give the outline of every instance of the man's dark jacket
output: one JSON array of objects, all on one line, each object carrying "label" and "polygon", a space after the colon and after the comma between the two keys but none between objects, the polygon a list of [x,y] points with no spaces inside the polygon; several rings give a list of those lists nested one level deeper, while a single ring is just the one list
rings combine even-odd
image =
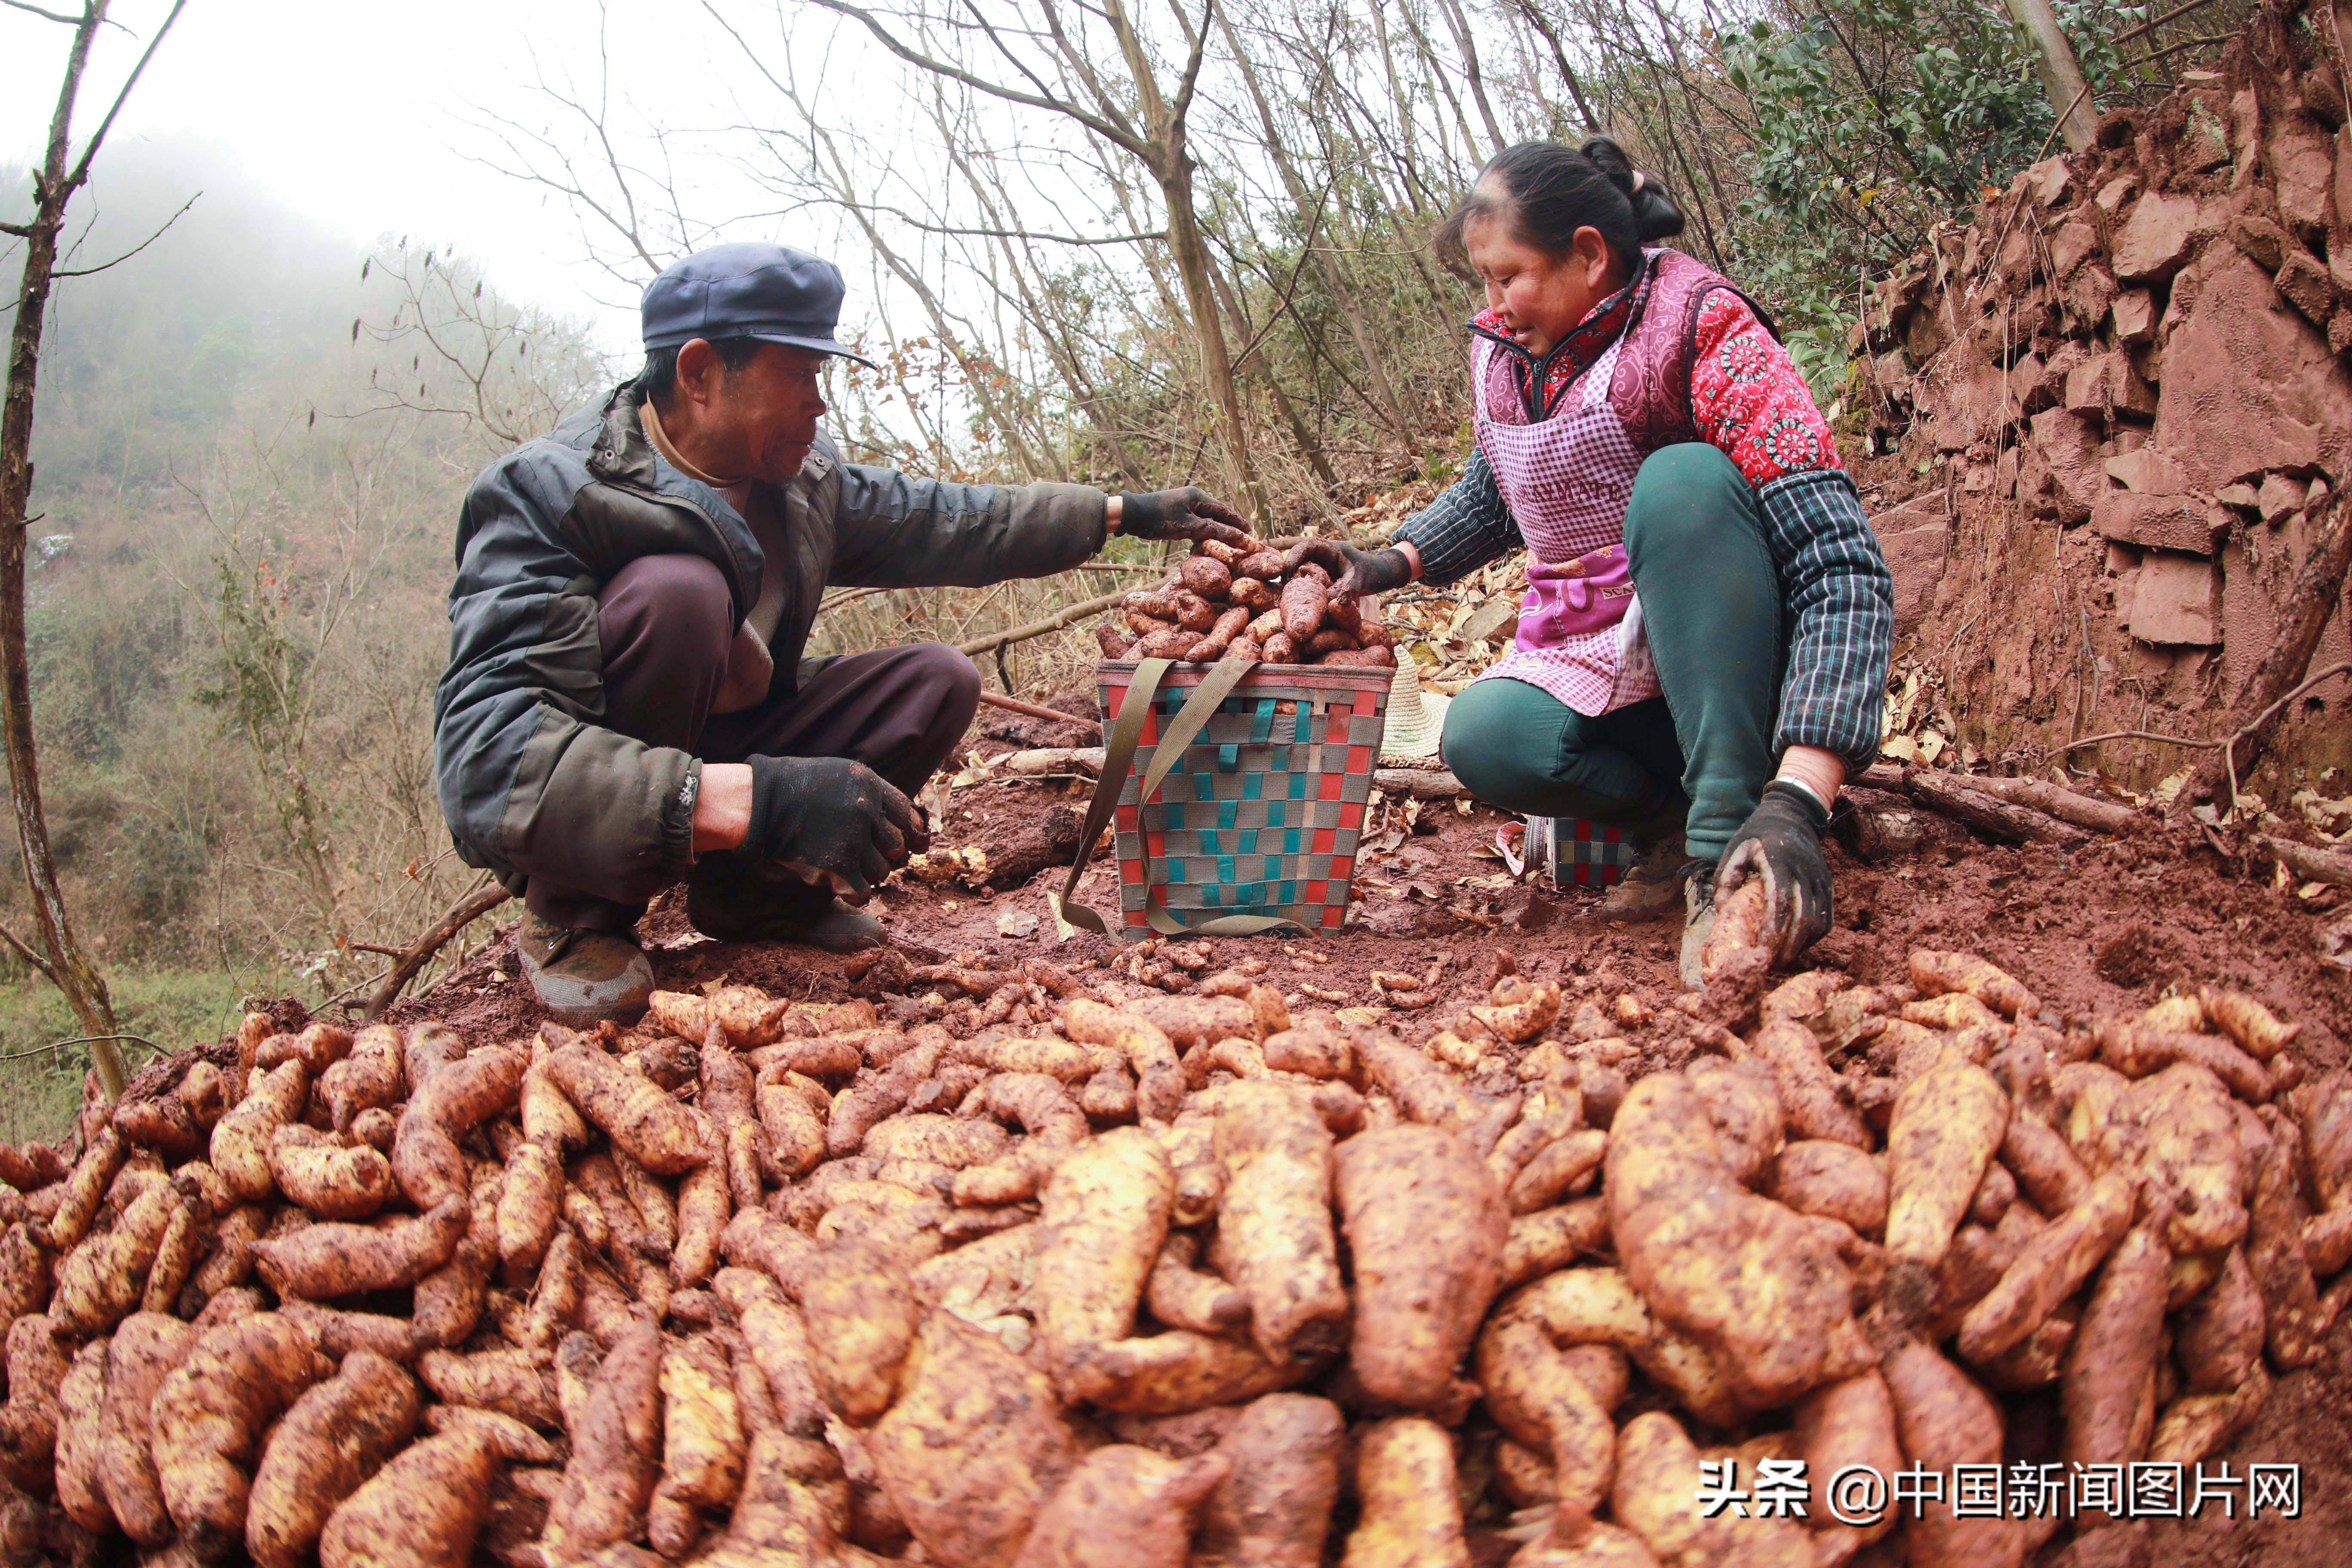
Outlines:
[{"label": "man's dark jacket", "polygon": [[687,752],[646,745],[606,728],[597,595],[625,564],[646,554],[688,553],[712,561],[729,583],[737,626],[759,598],[764,572],[782,574],[785,608],[771,646],[777,671],[770,700],[791,694],[825,586],[970,586],[1064,571],[1099,550],[1105,537],[1104,492],[1071,484],[989,487],[911,479],[888,470],[843,463],[825,432],[793,483],[765,491],[792,544],[786,560],[766,561],[747,523],[720,495],[662,460],[643,431],[634,385],[623,385],[597,410],[584,411],[491,465],[471,486],[461,512],[451,596],[452,653],[436,696],[436,764],[439,800],[461,856],[518,892],[531,874],[620,902],[641,902],[688,871],[700,763]]}]

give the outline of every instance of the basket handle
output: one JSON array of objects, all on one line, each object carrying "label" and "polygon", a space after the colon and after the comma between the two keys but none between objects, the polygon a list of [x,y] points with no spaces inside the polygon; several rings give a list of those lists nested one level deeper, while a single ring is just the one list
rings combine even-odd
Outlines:
[{"label": "basket handle", "polygon": [[[1114,811],[1161,679],[1174,661],[1163,658],[1140,660],[1107,742],[1103,763],[1081,832],[1078,849],[1062,890],[1051,895],[1053,909],[1063,924],[1107,935],[1115,934],[1100,914],[1074,900],[1076,888],[1094,849]],[[1180,760],[1183,752],[1230,693],[1255,666],[1255,661],[1218,660],[1171,721],[1141,782],[1138,802],[1148,802]],[[1224,916],[1194,925],[1184,925],[1147,898],[1145,914],[1152,929],[1163,934],[1249,935],[1284,927],[1306,931],[1300,921],[1282,916]]]}]

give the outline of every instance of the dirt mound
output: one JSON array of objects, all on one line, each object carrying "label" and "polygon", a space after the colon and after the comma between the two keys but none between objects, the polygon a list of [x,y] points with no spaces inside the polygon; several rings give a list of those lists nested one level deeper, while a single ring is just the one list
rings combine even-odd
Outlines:
[{"label": "dirt mound", "polygon": [[[2352,450],[2352,170],[2340,78],[2315,33],[2329,13],[2290,6],[2260,16],[2212,72],[2191,72],[2162,104],[2108,114],[2092,150],[2039,163],[1875,289],[1856,336],[1867,350],[1873,452],[1892,454],[1881,500],[1910,496],[1874,519],[1896,576],[1901,655],[1941,698],[1912,708],[1915,730],[1949,724],[1979,750],[2104,769],[2146,789],[2199,755],[2129,739],[2067,752],[2070,741],[2117,730],[2210,737],[2281,636],[2301,570],[2328,525]],[[2352,683],[2324,684],[2301,701],[2252,786],[2273,803],[2352,758],[2352,731],[2339,713]],[[2340,602],[2309,668],[2352,658]]]},{"label": "dirt mound", "polygon": [[[1819,960],[1865,984],[1898,982],[1912,948],[1968,947],[2016,972],[2031,972],[2052,1006],[2085,1014],[2148,1005],[2184,977],[2242,987],[2282,1013],[2309,1021],[2303,1051],[2315,1072],[2352,1059],[2338,1022],[2352,1016],[2352,974],[2326,962],[2311,940],[2311,919],[2237,860],[2222,860],[2196,837],[2140,835],[2063,855],[2046,848],[1985,846],[1944,817],[1916,813],[1917,852],[1864,862],[1832,846],[1837,924],[1818,951]],[[1513,885],[1488,850],[1501,816],[1481,807],[1465,817],[1450,808],[1420,816],[1416,832],[1376,836],[1357,874],[1360,900],[1345,935],[1314,940],[1224,939],[1191,943],[1219,966],[1260,955],[1297,1006],[1380,1005],[1373,972],[1423,972],[1444,961],[1426,1000],[1438,1008],[1478,998],[1506,952],[1521,973],[1582,991],[1630,992],[1657,1016],[1628,1037],[1676,1066],[1684,1032],[1675,1021],[1676,925],[1606,923],[1593,918],[1600,891]],[[911,964],[976,953],[989,966],[1034,959],[1125,974],[1135,949],[1085,933],[1057,943],[1046,893],[1063,876],[1056,870],[1009,889],[892,879],[872,905]],[[663,900],[640,924],[663,988],[692,990],[745,983],[795,1000],[837,1001],[893,987],[857,961],[768,942],[718,943],[692,931],[679,900]],[[541,1019],[509,946],[497,943],[425,994],[397,1005],[394,1022],[438,1017],[474,1039],[528,1035]],[[942,842],[956,847],[1008,821],[1036,820],[1068,802],[1056,786],[1008,778],[964,789]],[[1078,899],[1101,910],[1116,900],[1116,869],[1099,854],[1080,883]],[[1902,798],[1857,790],[1856,796],[1882,812],[1911,810]]]}]

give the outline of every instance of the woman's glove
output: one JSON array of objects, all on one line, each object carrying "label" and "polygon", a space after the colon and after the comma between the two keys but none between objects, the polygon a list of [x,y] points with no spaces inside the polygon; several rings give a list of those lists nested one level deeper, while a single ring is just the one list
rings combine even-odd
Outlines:
[{"label": "woman's glove", "polygon": [[1139,539],[1213,540],[1239,549],[1255,544],[1245,520],[1197,487],[1153,492],[1122,494],[1118,533]]},{"label": "woman's glove", "polygon": [[1808,790],[1783,779],[1767,784],[1759,805],[1727,848],[1716,878],[1717,902],[1755,877],[1762,877],[1769,908],[1762,940],[1780,964],[1791,963],[1832,928],[1832,880],[1821,840],[1830,815]]},{"label": "woman's glove", "polygon": [[750,820],[740,852],[777,859],[809,881],[825,886],[852,904],[861,904],[895,867],[905,864],[911,850],[928,847],[928,836],[909,798],[864,764],[845,758],[778,758],[755,755],[747,760],[753,774]]},{"label": "woman's glove", "polygon": [[1302,563],[1313,562],[1333,575],[1332,591],[1336,595],[1377,595],[1403,585],[1412,580],[1412,563],[1402,551],[1393,547],[1369,552],[1339,540],[1310,539],[1292,547],[1285,558],[1285,574],[1295,572]]}]

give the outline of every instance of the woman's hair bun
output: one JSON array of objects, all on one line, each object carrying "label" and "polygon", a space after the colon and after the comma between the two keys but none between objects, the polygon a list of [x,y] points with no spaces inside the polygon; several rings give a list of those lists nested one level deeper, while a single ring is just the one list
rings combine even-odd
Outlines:
[{"label": "woman's hair bun", "polygon": [[1634,168],[1622,148],[1610,137],[1591,137],[1579,151],[1630,200],[1635,232],[1643,243],[1681,234],[1685,226],[1684,216],[1656,178]]},{"label": "woman's hair bun", "polygon": [[1579,150],[1580,153],[1621,188],[1631,194],[1635,172],[1630,160],[1619,143],[1607,136],[1596,136],[1587,140]]},{"label": "woman's hair bun", "polygon": [[1630,195],[1636,230],[1644,243],[1682,234],[1686,221],[1678,207],[1657,183],[1645,179],[1638,190]]}]

